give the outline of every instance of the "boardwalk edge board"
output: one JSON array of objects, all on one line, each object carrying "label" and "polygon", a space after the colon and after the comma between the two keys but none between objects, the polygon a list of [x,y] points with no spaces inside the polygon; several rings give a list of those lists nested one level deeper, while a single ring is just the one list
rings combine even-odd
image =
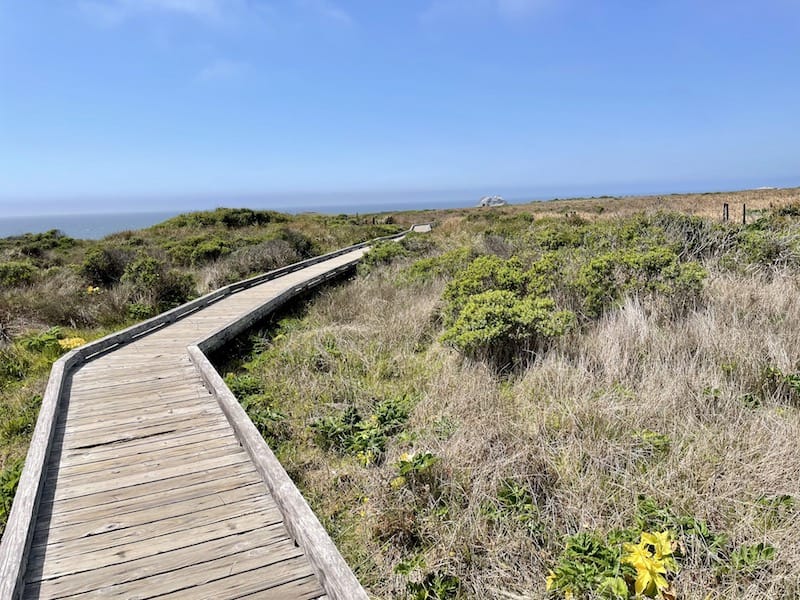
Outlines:
[{"label": "boardwalk edge board", "polygon": [[[299,262],[226,286],[136,325],[104,337],[70,352],[53,363],[18,487],[0,545],[0,600],[16,600],[21,593],[41,495],[47,476],[47,464],[67,382],[74,368],[189,315],[232,294],[316,264],[380,242],[401,239],[407,231],[357,244]],[[270,488],[275,490],[275,498],[287,518],[287,527],[296,541],[301,542],[329,597],[333,600],[368,598],[365,593],[303,498],[213,367],[198,346],[191,346],[188,350],[207,385],[214,394],[243,444],[247,441],[247,451]],[[296,295],[355,266],[357,259],[288,291],[238,320],[214,332],[199,345],[206,349],[219,347]],[[309,527],[308,532],[298,531],[299,527]],[[254,432],[261,444],[250,438]],[[409,231],[415,231],[418,226],[412,226]]]}]

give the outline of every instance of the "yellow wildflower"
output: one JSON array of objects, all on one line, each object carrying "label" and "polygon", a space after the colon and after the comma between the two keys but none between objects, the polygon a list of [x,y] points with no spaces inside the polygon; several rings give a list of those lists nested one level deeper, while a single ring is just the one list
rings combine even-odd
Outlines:
[{"label": "yellow wildflower", "polygon": [[81,346],[85,344],[86,340],[80,337],[73,337],[71,338],[61,339],[57,341],[61,348],[65,350],[71,350]]},{"label": "yellow wildflower", "polygon": [[555,574],[551,569],[546,579],[546,589],[547,591],[551,590],[552,587],[555,580],[556,575]]}]

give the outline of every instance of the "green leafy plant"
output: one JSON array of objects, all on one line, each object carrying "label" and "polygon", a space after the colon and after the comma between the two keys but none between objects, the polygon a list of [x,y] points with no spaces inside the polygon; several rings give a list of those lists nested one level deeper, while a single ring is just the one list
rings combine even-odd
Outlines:
[{"label": "green leafy plant", "polygon": [[[567,537],[564,549],[556,564],[547,577],[546,586],[547,590],[553,592],[561,592],[564,598],[587,598],[594,594],[602,594],[607,598],[626,598],[628,586],[626,581],[635,579],[635,571],[634,567],[621,561],[622,549],[620,544],[610,544],[600,535],[588,532],[581,532]],[[620,593],[624,588],[625,594]]]},{"label": "green leafy plant", "polygon": [[460,588],[460,581],[456,576],[449,574],[437,571],[426,574],[420,582],[407,582],[407,591],[413,600],[451,600],[457,598]]},{"label": "green leafy plant", "polygon": [[769,544],[762,542],[755,544],[743,545],[734,550],[731,555],[730,564],[731,569],[737,573],[743,575],[752,575],[758,571],[767,567],[771,561],[775,558],[775,548]]},{"label": "green leafy plant", "polygon": [[383,461],[387,440],[400,432],[409,415],[409,404],[407,398],[384,400],[374,406],[373,413],[364,419],[355,407],[350,406],[340,413],[319,419],[311,424],[317,444],[324,448],[355,456],[366,466]]},{"label": "green leafy plant", "polygon": [[484,504],[484,512],[492,523],[516,523],[525,529],[529,535],[536,537],[542,536],[544,527],[540,519],[539,509],[530,490],[520,482],[512,478],[501,480],[496,493],[496,497]]}]

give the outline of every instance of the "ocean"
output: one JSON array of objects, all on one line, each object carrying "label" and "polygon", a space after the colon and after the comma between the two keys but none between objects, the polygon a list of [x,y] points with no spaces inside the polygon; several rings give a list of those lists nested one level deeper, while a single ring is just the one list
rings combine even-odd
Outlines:
[{"label": "ocean", "polygon": [[[163,212],[113,213],[0,217],[0,238],[30,233],[38,233],[56,229],[73,238],[86,239],[99,239],[116,232],[146,228],[182,213],[191,212],[187,210]],[[273,208],[277,210],[295,214],[305,212],[315,212],[323,214],[362,214],[435,208],[455,208],[475,205],[475,203],[468,204],[461,200],[448,201],[441,200],[432,204],[428,202],[401,202],[390,204],[315,205]]]}]

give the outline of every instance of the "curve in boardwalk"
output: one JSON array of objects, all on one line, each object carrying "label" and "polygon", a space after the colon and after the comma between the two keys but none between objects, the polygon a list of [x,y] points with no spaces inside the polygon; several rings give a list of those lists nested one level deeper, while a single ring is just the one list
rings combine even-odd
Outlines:
[{"label": "curve in boardwalk", "polygon": [[15,501],[0,548],[0,599],[109,597],[130,598],[367,598],[364,592],[316,518],[203,353],[218,348],[291,297],[354,266],[369,246],[364,243],[229,286],[146,322],[65,355],[53,367]]}]

